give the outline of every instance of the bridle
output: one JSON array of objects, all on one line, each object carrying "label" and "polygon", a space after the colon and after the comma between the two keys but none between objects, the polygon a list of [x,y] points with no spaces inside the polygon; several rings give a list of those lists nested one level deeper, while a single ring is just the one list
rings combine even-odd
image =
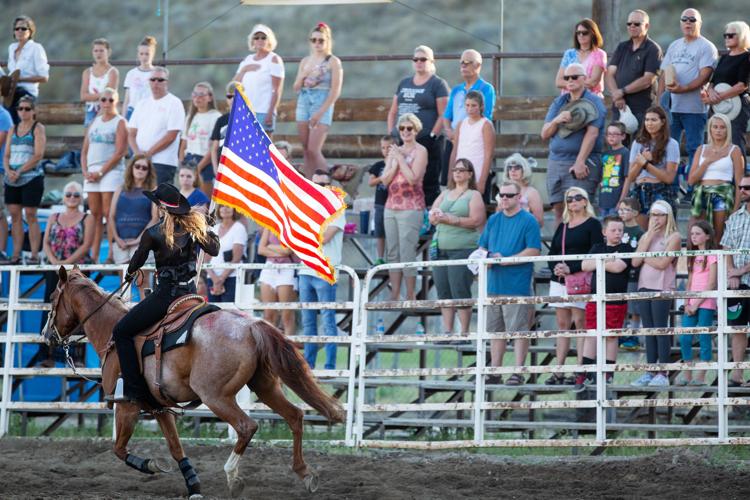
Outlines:
[{"label": "bridle", "polygon": [[[87,321],[102,308],[119,292],[119,299],[123,296],[134,279],[126,279],[113,291],[91,312],[73,328],[73,330],[64,338],[60,333],[56,326],[56,311],[62,294],[63,286],[59,281],[56,290],[57,294],[55,300],[51,305],[51,308],[43,331],[51,331],[54,335],[55,343],[59,345],[63,348],[66,359],[66,364],[72,369],[74,374],[90,382],[101,384],[99,381],[92,380],[82,375],[77,373],[75,365],[70,353],[70,345],[77,342],[85,337],[86,335],[83,329]],[[74,317],[76,315],[71,313],[63,301],[63,307],[69,316]],[[78,339],[73,339],[76,335],[78,335]]]}]

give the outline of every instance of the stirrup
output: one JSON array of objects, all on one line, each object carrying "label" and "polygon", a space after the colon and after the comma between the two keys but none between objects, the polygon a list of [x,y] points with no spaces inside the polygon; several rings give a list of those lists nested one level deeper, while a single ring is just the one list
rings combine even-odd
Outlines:
[{"label": "stirrup", "polygon": [[125,396],[124,391],[124,381],[122,377],[119,377],[117,380],[115,389],[113,394],[105,396],[104,400],[108,402],[112,402],[116,403],[121,402],[134,402],[134,400]]}]

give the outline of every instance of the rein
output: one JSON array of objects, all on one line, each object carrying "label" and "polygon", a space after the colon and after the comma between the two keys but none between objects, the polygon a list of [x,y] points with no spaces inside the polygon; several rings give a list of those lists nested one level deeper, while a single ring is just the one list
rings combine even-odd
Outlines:
[{"label": "rein", "polygon": [[[55,318],[56,308],[51,311],[48,320],[51,329],[55,334],[57,342],[64,350],[67,365],[72,369],[73,373],[87,381],[100,385],[100,381],[93,380],[77,372],[74,362],[70,354],[70,345],[84,338],[87,335],[82,331],[85,324],[92,316],[98,312],[119,292],[119,299],[123,296],[134,280],[125,280],[113,291],[90,313],[79,323],[65,339],[62,338],[55,324]],[[73,339],[77,334],[79,338]]]}]

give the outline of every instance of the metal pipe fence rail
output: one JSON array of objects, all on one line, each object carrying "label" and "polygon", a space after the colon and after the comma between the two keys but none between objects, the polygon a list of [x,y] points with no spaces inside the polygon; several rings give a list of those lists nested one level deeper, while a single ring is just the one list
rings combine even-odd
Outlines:
[{"label": "metal pipe fence rail", "polygon": [[[0,312],[7,311],[6,332],[0,332],[0,339],[4,347],[4,359],[2,370],[2,390],[0,394],[0,437],[8,433],[11,412],[33,412],[62,413],[106,411],[105,403],[58,401],[40,402],[12,401],[11,397],[14,380],[37,376],[60,376],[72,378],[77,377],[71,368],[23,368],[14,366],[15,352],[21,345],[29,343],[36,344],[45,342],[40,335],[19,332],[18,325],[19,316],[22,311],[49,311],[50,304],[37,301],[20,299],[20,277],[22,273],[39,273],[58,270],[59,266],[39,265],[35,266],[0,266],[0,276],[4,278],[8,273],[9,291],[7,299],[0,297]],[[330,302],[263,303],[255,299],[252,287],[241,286],[246,282],[247,274],[260,269],[303,269],[303,264],[227,264],[215,265],[207,264],[203,269],[222,269],[231,268],[237,271],[237,284],[234,302],[218,303],[222,308],[238,310],[254,315],[266,309],[321,310],[350,311],[352,315],[352,325],[356,326],[360,320],[360,281],[354,269],[343,265],[336,266],[339,274],[339,285],[349,278],[350,300]],[[342,402],[347,415],[342,440],[328,442],[352,447],[353,411],[356,359],[354,346],[357,336],[311,336],[296,335],[287,337],[292,341],[318,344],[333,343],[349,347],[349,363],[345,369],[325,370],[313,369],[314,374],[323,384],[327,380],[347,380],[346,400]],[[249,412],[272,411],[264,404],[251,402],[250,391],[245,387],[238,395],[238,401],[242,409]],[[127,265],[79,265],[82,271],[118,273],[121,280],[127,270]],[[97,368],[75,368],[79,375],[96,379],[101,378],[101,370]],[[214,416],[204,404],[186,414],[192,416]],[[295,403],[305,411],[313,409],[303,403]],[[124,298],[129,303],[131,298],[129,291]],[[153,270],[153,266],[144,266],[144,270]],[[311,420],[319,420],[315,415]]]},{"label": "metal pipe fence rail", "polygon": [[[727,358],[727,334],[747,334],[750,328],[727,326],[726,299],[732,297],[750,297],[750,292],[727,289],[725,256],[750,252],[743,251],[721,251],[577,255],[442,261],[382,265],[369,270],[364,281],[364,298],[373,278],[380,272],[413,268],[478,264],[478,293],[476,299],[437,300],[394,302],[368,302],[363,305],[363,329],[372,313],[405,308],[416,312],[451,306],[476,308],[477,330],[462,338],[475,342],[476,363],[473,367],[379,369],[366,367],[367,352],[381,344],[401,343],[422,346],[446,340],[446,335],[416,335],[368,336],[363,330],[359,369],[355,439],[358,445],[364,447],[435,449],[471,447],[585,446],[590,447],[750,444],[750,437],[729,435],[735,428],[747,432],[747,426],[728,426],[728,407],[749,405],[745,397],[729,397],[727,381],[727,370],[750,368],[747,362],[732,363]],[[507,296],[489,297],[487,293],[488,266],[502,264],[540,263],[590,259],[596,262],[596,293],[576,296],[575,302],[595,302],[597,310],[596,329],[563,331],[551,330],[515,332],[488,332],[486,326],[488,306],[504,304],[543,304],[571,302],[572,298],[537,295],[528,297]],[[718,255],[718,285],[716,291],[696,292],[674,291],[618,294],[605,292],[605,263],[607,259],[618,258],[702,255]],[[718,303],[717,327],[673,327],[606,330],[605,304],[609,300],[647,300],[700,297],[716,298]],[[718,358],[716,362],[650,364],[646,363],[605,364],[605,343],[607,337],[691,334],[708,333],[716,337]],[[716,426],[702,427],[703,431],[716,437],[637,438],[615,439],[608,437],[608,412],[620,408],[651,409],[658,408],[715,407],[717,411]],[[595,422],[593,439],[494,439],[486,437],[487,430],[503,423],[488,421],[488,413],[494,410],[594,410]],[[487,342],[494,340],[523,339],[555,339],[564,337],[596,338],[596,365],[547,365],[486,367]],[[588,400],[488,401],[487,376],[518,373],[525,374],[572,372],[596,374],[595,397]],[[388,439],[366,439],[364,433],[365,415],[390,412],[400,417],[406,412],[441,414],[447,412],[468,412],[472,421],[465,425],[473,431],[473,439],[447,441]],[[717,385],[713,396],[676,398],[671,396],[682,389],[675,387],[646,387],[643,391],[653,393],[643,400],[613,398],[608,393],[607,374],[641,371],[686,370],[702,370],[717,369]],[[365,402],[365,395],[369,387],[368,380],[402,378],[418,383],[426,377],[473,377],[473,400],[466,402]],[[656,398],[663,392],[668,392],[668,398]],[[625,428],[612,423],[613,430]],[[388,426],[388,417],[383,417],[383,425]],[[521,429],[524,423],[512,421]],[[574,421],[571,428],[582,428]],[[507,389],[524,390],[522,386]]]},{"label": "metal pipe fence rail", "polygon": [[[726,303],[728,297],[750,297],[750,291],[727,290],[725,255],[750,253],[746,251],[689,252],[693,255],[718,254],[718,290],[705,292],[654,292],[621,294],[605,293],[604,263],[608,258],[642,256],[686,256],[688,252],[599,255],[577,255],[422,262],[380,265],[369,270],[361,284],[354,269],[338,265],[342,277],[348,274],[351,285],[350,300],[325,303],[264,303],[256,301],[245,287],[238,286],[234,302],[221,305],[254,314],[266,309],[304,309],[352,311],[352,335],[345,337],[290,337],[293,341],[308,343],[336,343],[350,348],[348,367],[342,370],[314,370],[315,375],[324,381],[333,378],[346,387],[345,408],[347,415],[343,438],[330,442],[347,446],[438,449],[444,448],[543,446],[569,447],[658,446],[750,444],[750,437],[735,434],[747,432],[748,426],[729,425],[728,408],[748,406],[747,391],[730,394],[727,385],[727,370],[750,368],[750,362],[732,363],[727,358],[727,335],[748,332],[748,327],[727,326]],[[488,270],[492,264],[595,259],[597,271],[597,293],[575,297],[577,301],[591,301],[597,304],[597,328],[588,330],[532,330],[520,332],[489,332],[486,327],[487,307],[507,303],[549,304],[555,302],[569,302],[572,298],[537,295],[526,297],[492,297],[487,294]],[[372,314],[406,309],[411,314],[430,312],[448,305],[471,307],[476,310],[477,328],[466,339],[476,344],[468,349],[475,357],[475,366],[385,369],[367,366],[367,352],[385,344],[403,346],[404,350],[430,349],[447,340],[446,335],[368,335],[368,320]],[[7,311],[7,330],[1,338],[5,347],[0,405],[0,435],[7,433],[11,412],[78,412],[105,411],[104,403],[52,401],[30,402],[11,400],[13,381],[33,376],[75,376],[69,368],[15,368],[14,351],[23,343],[40,343],[42,337],[18,331],[18,319],[21,312],[50,309],[48,304],[20,299],[20,274],[56,270],[58,266],[0,266],[0,273],[10,281],[7,301],[0,302],[0,312]],[[478,293],[476,299],[375,302],[367,299],[374,278],[380,273],[394,269],[463,265],[478,264]],[[719,301],[717,326],[708,328],[605,329],[605,305],[608,300],[664,299],[711,296]],[[709,333],[716,338],[718,359],[713,362],[651,364],[635,362],[606,364],[604,358],[605,338],[629,335],[675,335],[684,333]],[[548,365],[489,367],[486,362],[488,343],[494,340],[555,339],[565,337],[596,338],[597,361],[595,365]],[[562,371],[596,374],[595,396],[590,399],[548,399],[562,391],[547,394],[534,388],[519,388],[545,397],[541,400],[492,400],[487,397],[499,386],[487,383],[486,376],[516,373],[539,374]],[[703,390],[691,387],[689,397],[673,397],[681,388],[647,388],[639,393],[651,392],[644,400],[613,396],[605,376],[609,373],[629,373],[641,370],[707,370],[717,370],[717,387]],[[654,411],[658,408],[674,409],[691,408],[716,408],[716,423],[694,426],[700,437],[684,437],[689,425],[662,425],[659,429],[675,429],[679,438],[611,438],[608,433],[630,430],[653,433],[647,424],[609,423],[610,413],[621,409]],[[594,411],[594,423],[550,421],[550,428],[589,430],[594,433],[592,438],[564,438],[498,439],[499,430],[534,429],[530,423],[494,420],[491,413],[502,410],[545,411]],[[471,432],[471,438],[445,441],[426,439],[368,439],[364,432],[365,425],[379,419],[378,414],[393,413],[401,416],[400,427],[441,425],[440,415],[455,412],[460,418],[450,420]],[[397,381],[411,389],[460,385],[471,400],[416,402],[366,400],[369,389],[387,386],[387,381]],[[265,268],[301,268],[294,264],[243,264],[215,266],[219,268],[234,267],[238,272],[238,283],[244,283],[246,273]],[[249,391],[239,399],[245,411],[265,411],[265,406],[250,402]],[[81,266],[86,271],[124,272],[125,266]],[[100,376],[99,368],[77,370],[88,377]],[[427,380],[428,377],[450,377],[449,382]],[[200,409],[190,415],[211,415]],[[694,392],[703,392],[702,397],[692,397]],[[380,420],[388,427],[388,418]]]}]

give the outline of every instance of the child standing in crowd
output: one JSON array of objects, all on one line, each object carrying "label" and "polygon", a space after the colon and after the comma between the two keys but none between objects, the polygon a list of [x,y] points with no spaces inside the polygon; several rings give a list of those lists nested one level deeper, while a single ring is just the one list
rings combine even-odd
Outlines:
[{"label": "child standing in crowd", "polygon": [[[632,249],[628,244],[623,243],[624,223],[618,216],[608,216],[604,218],[602,231],[604,238],[604,242],[594,244],[588,253],[592,254],[631,253]],[[626,293],[628,286],[628,281],[631,265],[630,259],[618,258],[605,261],[605,293]],[[606,301],[605,312],[605,329],[622,329],[626,318],[628,306],[626,300]],[[583,344],[583,364],[596,364],[596,337],[585,337]],[[605,341],[606,345],[605,358],[607,364],[615,364],[618,347],[618,337],[606,337]],[[597,304],[593,302],[587,302],[585,312],[586,329],[593,329],[597,328]],[[581,267],[583,271],[593,271],[592,282],[592,293],[596,293],[596,260],[591,259],[582,261]],[[594,373],[590,372],[586,374],[577,374],[575,390],[582,391],[587,383],[594,381]],[[607,373],[606,379],[607,383],[612,382],[613,373]]]},{"label": "child standing in crowd", "polygon": [[[708,291],[716,289],[717,281],[717,255],[688,257],[688,291]],[[717,301],[712,298],[692,298],[687,301],[682,319],[682,327],[712,327],[717,308]],[[709,250],[718,248],[715,241],[713,227],[706,221],[701,220],[693,223],[690,228],[687,250]],[[705,385],[705,370],[696,370],[694,378],[691,370],[685,370],[677,380],[677,385]],[[710,362],[712,358],[712,335],[706,334],[699,334],[700,354],[700,360],[704,362]],[[685,334],[680,336],[681,353],[683,362],[691,362],[693,358],[693,346],[694,334]]]},{"label": "child standing in crowd", "polygon": [[[631,252],[635,252],[639,241],[644,232],[638,223],[637,216],[640,212],[641,208],[639,201],[635,198],[625,198],[618,204],[618,216],[623,220],[624,228],[623,243],[630,246]],[[628,311],[630,319],[629,328],[640,328],[640,316],[637,306],[639,301],[628,301]],[[640,348],[640,344],[637,336],[630,336],[626,337],[619,337],[620,347],[626,350],[636,350]],[[637,292],[639,275],[639,268],[631,267],[630,271],[627,292]]]},{"label": "child standing in crowd", "polygon": [[208,198],[200,189],[200,180],[194,168],[186,165],[180,167],[178,175],[178,183],[180,192],[188,201],[191,207],[202,207],[207,214],[210,201]]},{"label": "child standing in crowd", "polygon": [[[377,258],[375,265],[384,264],[385,244],[384,211],[388,195],[388,186],[383,183],[380,178],[385,167],[385,160],[379,160],[372,165],[369,169],[370,176],[368,182],[369,186],[375,187],[374,208],[374,230],[377,244]],[[389,150],[393,142],[393,137],[389,135],[382,136],[380,142],[381,153],[384,159],[387,158]]]},{"label": "child standing in crowd", "polygon": [[80,93],[81,99],[86,105],[86,111],[84,121],[84,127],[88,127],[100,111],[100,98],[101,94],[105,88],[118,89],[119,73],[117,69],[109,63],[109,57],[111,53],[111,48],[109,42],[103,38],[98,38],[92,42],[92,55],[95,63],[89,68],[83,71]]},{"label": "child standing in crowd", "polygon": [[146,36],[140,43],[137,50],[138,66],[128,71],[125,78],[124,83],[125,92],[123,102],[123,110],[126,120],[129,120],[136,104],[145,98],[150,97],[151,93],[149,85],[149,81],[153,67],[153,60],[156,50],[157,42],[153,36]]},{"label": "child standing in crowd", "polygon": [[626,126],[620,122],[612,121],[606,129],[606,141],[609,149],[602,156],[603,171],[599,197],[600,213],[602,217],[618,214],[618,204],[628,189],[627,174],[629,158],[629,149],[622,144],[626,136]]}]

